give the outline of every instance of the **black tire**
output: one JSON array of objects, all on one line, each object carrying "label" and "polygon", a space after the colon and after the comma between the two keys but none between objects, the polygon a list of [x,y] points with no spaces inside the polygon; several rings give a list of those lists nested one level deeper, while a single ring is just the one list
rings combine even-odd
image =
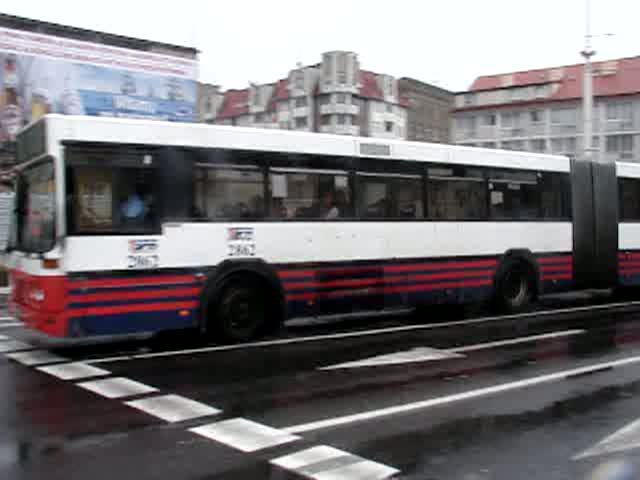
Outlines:
[{"label": "black tire", "polygon": [[535,295],[535,281],[534,274],[530,266],[526,263],[522,261],[514,261],[506,265],[496,283],[496,290],[495,297],[496,305],[499,311],[505,313],[514,313],[523,311],[531,302]]},{"label": "black tire", "polygon": [[267,318],[268,307],[267,303],[266,292],[261,283],[249,278],[231,278],[224,284],[214,304],[208,307],[207,330],[215,339],[227,343],[236,343],[249,341],[264,331]]}]

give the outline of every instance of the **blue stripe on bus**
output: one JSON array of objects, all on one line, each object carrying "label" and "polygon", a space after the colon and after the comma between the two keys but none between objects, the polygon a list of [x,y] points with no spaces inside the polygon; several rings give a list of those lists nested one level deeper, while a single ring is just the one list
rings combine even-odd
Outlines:
[{"label": "blue stripe on bus", "polygon": [[197,326],[197,316],[195,311],[187,316],[180,316],[174,311],[158,311],[156,312],[138,312],[122,314],[91,316],[85,316],[70,320],[69,332],[80,331],[84,335],[109,335],[154,332],[165,330],[191,328]]}]

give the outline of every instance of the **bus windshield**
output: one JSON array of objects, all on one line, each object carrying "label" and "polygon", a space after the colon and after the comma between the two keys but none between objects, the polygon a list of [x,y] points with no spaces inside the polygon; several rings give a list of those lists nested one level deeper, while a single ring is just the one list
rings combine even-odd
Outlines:
[{"label": "bus windshield", "polygon": [[43,163],[38,163],[26,169],[22,172],[18,181],[18,200],[15,218],[17,230],[17,250],[29,252],[45,252],[53,248],[55,237],[54,216],[55,194],[54,169],[52,160],[48,160]]}]

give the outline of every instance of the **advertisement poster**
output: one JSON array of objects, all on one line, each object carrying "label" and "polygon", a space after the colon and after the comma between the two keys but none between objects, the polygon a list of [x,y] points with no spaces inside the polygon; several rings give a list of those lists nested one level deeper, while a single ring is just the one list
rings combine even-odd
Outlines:
[{"label": "advertisement poster", "polygon": [[23,126],[47,113],[154,119],[170,121],[188,122],[196,120],[197,60],[80,41],[16,30],[0,28],[0,144],[13,141],[18,130]]}]

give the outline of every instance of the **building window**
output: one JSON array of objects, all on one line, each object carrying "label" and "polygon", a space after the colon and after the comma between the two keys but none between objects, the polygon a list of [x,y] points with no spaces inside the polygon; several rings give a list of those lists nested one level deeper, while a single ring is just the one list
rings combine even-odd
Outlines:
[{"label": "building window", "polygon": [[546,89],[544,85],[537,85],[535,88],[535,96],[536,98],[540,98],[544,97],[546,93]]},{"label": "building window", "polygon": [[544,153],[546,150],[546,140],[544,139],[532,139],[530,143],[530,147],[531,151],[539,153]]},{"label": "building window", "polygon": [[496,115],[494,114],[487,114],[482,117],[483,125],[488,126],[495,126],[496,124]]},{"label": "building window", "polygon": [[613,102],[606,105],[607,121],[613,121],[632,122],[633,114],[632,104],[629,102]]},{"label": "building window", "polygon": [[518,128],[520,125],[520,119],[521,117],[519,112],[506,112],[501,115],[501,127],[506,129],[513,128]]},{"label": "building window", "polygon": [[386,105],[386,111],[387,113],[391,113],[393,112],[393,108],[392,104],[388,103]]},{"label": "building window", "polygon": [[326,85],[332,83],[333,65],[333,57],[329,54],[325,54],[323,57],[323,73]]},{"label": "building window", "polygon": [[610,154],[617,154],[620,159],[633,159],[633,135],[610,135],[606,137],[606,152]]},{"label": "building window", "polygon": [[567,138],[553,138],[551,141],[551,148],[553,154],[557,154],[573,156],[576,154],[576,137],[569,137]]},{"label": "building window", "polygon": [[255,121],[256,123],[260,123],[264,121],[264,114],[262,113],[257,113],[255,116]]},{"label": "building window", "polygon": [[540,110],[533,110],[531,111],[530,112],[530,120],[532,124],[542,123],[543,119],[543,112]]},{"label": "building window", "polygon": [[321,123],[324,127],[325,126],[331,125],[331,115],[322,115],[321,118]]},{"label": "building window", "polygon": [[295,100],[295,106],[298,107],[306,107],[307,105],[307,97],[297,97]]},{"label": "building window", "polygon": [[337,117],[337,123],[340,125],[344,125],[345,123],[345,117],[347,116],[340,114],[338,114]]},{"label": "building window", "polygon": [[503,141],[501,145],[501,148],[505,150],[520,151],[524,151],[524,142],[521,140],[512,140],[510,141]]},{"label": "building window", "polygon": [[385,121],[387,122],[384,122],[385,127],[385,131],[391,133],[389,132],[393,132],[393,128],[394,126],[393,122]]},{"label": "building window", "polygon": [[463,102],[465,106],[470,106],[475,104],[475,97],[473,93],[467,93],[463,95]]},{"label": "building window", "polygon": [[253,104],[255,105],[259,105],[261,104],[261,100],[260,89],[257,87],[255,87],[253,93]]},{"label": "building window", "polygon": [[338,54],[337,58],[338,62],[337,75],[338,73],[338,84],[346,84],[347,80],[347,54]]},{"label": "building window", "polygon": [[346,95],[343,93],[340,93],[336,94],[336,103],[339,104],[345,104],[346,102]]},{"label": "building window", "polygon": [[490,149],[495,149],[496,147],[496,142],[482,142],[480,145],[480,147]]},{"label": "building window", "polygon": [[560,108],[551,110],[551,123],[555,125],[566,125],[575,126],[577,119],[577,113],[575,108]]},{"label": "building window", "polygon": [[456,120],[458,130],[467,133],[472,133],[475,129],[475,119],[472,115],[467,117],[461,117]]},{"label": "building window", "polygon": [[295,79],[295,88],[298,89],[304,89],[304,71],[300,70],[296,72]]},{"label": "building window", "polygon": [[306,128],[308,123],[307,121],[307,117],[306,116],[304,117],[296,117],[295,122],[296,128]]},{"label": "building window", "polygon": [[320,105],[326,105],[330,104],[330,99],[331,101],[330,95],[321,95],[319,101]]}]

